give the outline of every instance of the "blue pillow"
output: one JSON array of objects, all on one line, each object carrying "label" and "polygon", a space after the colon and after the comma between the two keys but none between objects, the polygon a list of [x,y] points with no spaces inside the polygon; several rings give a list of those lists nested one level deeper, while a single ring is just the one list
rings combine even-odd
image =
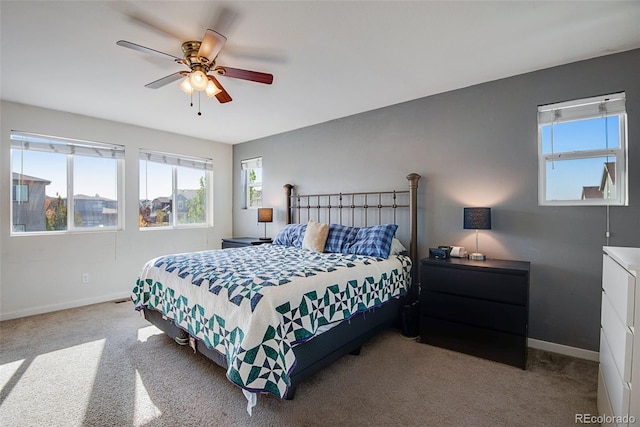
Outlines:
[{"label": "blue pillow", "polygon": [[359,228],[355,239],[346,252],[348,253],[371,256],[388,259],[393,238],[398,227],[396,224],[385,224],[369,227]]},{"label": "blue pillow", "polygon": [[302,243],[307,226],[307,224],[289,224],[280,230],[274,239],[273,244],[298,247],[302,247]]},{"label": "blue pillow", "polygon": [[354,241],[358,231],[358,227],[352,227],[336,224],[330,224],[329,231],[325,247],[324,252],[335,253],[348,253],[347,251]]}]

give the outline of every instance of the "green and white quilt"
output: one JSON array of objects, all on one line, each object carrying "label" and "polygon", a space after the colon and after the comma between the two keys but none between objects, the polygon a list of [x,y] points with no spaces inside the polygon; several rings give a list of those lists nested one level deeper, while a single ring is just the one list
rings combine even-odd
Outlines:
[{"label": "green and white quilt", "polygon": [[411,262],[408,256],[394,255],[387,259],[365,256],[315,252],[287,246],[265,244],[257,246],[171,255],[153,259],[143,267],[131,296],[138,311],[144,307],[156,310],[211,348],[225,355],[228,365],[227,376],[231,381],[249,392],[269,392],[280,398],[285,397],[289,382],[289,376],[296,363],[292,347],[313,337],[319,327],[348,319],[358,313],[378,307],[393,298],[406,294],[410,282]]}]

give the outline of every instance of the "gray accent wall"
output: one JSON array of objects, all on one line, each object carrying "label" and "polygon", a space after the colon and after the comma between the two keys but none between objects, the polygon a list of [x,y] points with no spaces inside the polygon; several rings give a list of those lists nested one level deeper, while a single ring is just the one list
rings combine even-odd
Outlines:
[{"label": "gray accent wall", "polygon": [[[258,224],[256,210],[241,209],[240,160],[259,156],[263,157],[264,205],[274,207],[274,223],[268,224],[267,233],[272,237],[285,223],[285,201],[283,185],[291,182],[301,194],[326,191],[359,191],[407,188],[406,175],[414,171],[422,175],[419,185],[419,257],[427,256],[429,247],[445,244],[475,248],[474,232],[462,229],[462,208],[466,206],[488,206],[492,208],[493,229],[480,233],[480,250],[491,258],[531,261],[529,333],[530,338],[598,352],[599,344],[602,246],[608,244],[605,235],[607,215],[605,207],[538,207],[537,136],[537,105],[624,91],[627,97],[629,156],[629,207],[610,207],[610,246],[640,246],[640,49],[528,73],[432,96],[233,146],[233,230],[235,236],[261,236],[264,232],[263,224]],[[402,85],[401,81],[387,79],[385,84]],[[329,97],[317,102],[331,102]]]}]

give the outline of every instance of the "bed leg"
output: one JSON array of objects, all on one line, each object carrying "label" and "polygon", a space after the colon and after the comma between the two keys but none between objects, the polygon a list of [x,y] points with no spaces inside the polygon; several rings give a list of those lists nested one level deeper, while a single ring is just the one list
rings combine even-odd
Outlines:
[{"label": "bed leg", "polygon": [[179,337],[175,337],[174,340],[178,345],[185,346],[189,344],[189,337],[185,337],[183,338]]},{"label": "bed leg", "polygon": [[361,350],[361,346],[358,347],[350,352],[349,354],[352,355],[356,356],[360,355]]},{"label": "bed leg", "polygon": [[295,395],[297,387],[290,387],[287,391],[287,393],[285,397],[285,400],[294,400]]}]

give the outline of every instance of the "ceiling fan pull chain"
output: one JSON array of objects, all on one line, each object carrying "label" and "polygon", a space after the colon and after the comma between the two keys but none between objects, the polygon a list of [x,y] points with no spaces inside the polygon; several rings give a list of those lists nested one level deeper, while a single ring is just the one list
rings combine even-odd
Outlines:
[{"label": "ceiling fan pull chain", "polygon": [[193,107],[193,89],[190,93],[190,107]]},{"label": "ceiling fan pull chain", "polygon": [[198,91],[198,111],[197,115],[200,116],[201,116],[200,106],[201,92],[202,91]]}]

